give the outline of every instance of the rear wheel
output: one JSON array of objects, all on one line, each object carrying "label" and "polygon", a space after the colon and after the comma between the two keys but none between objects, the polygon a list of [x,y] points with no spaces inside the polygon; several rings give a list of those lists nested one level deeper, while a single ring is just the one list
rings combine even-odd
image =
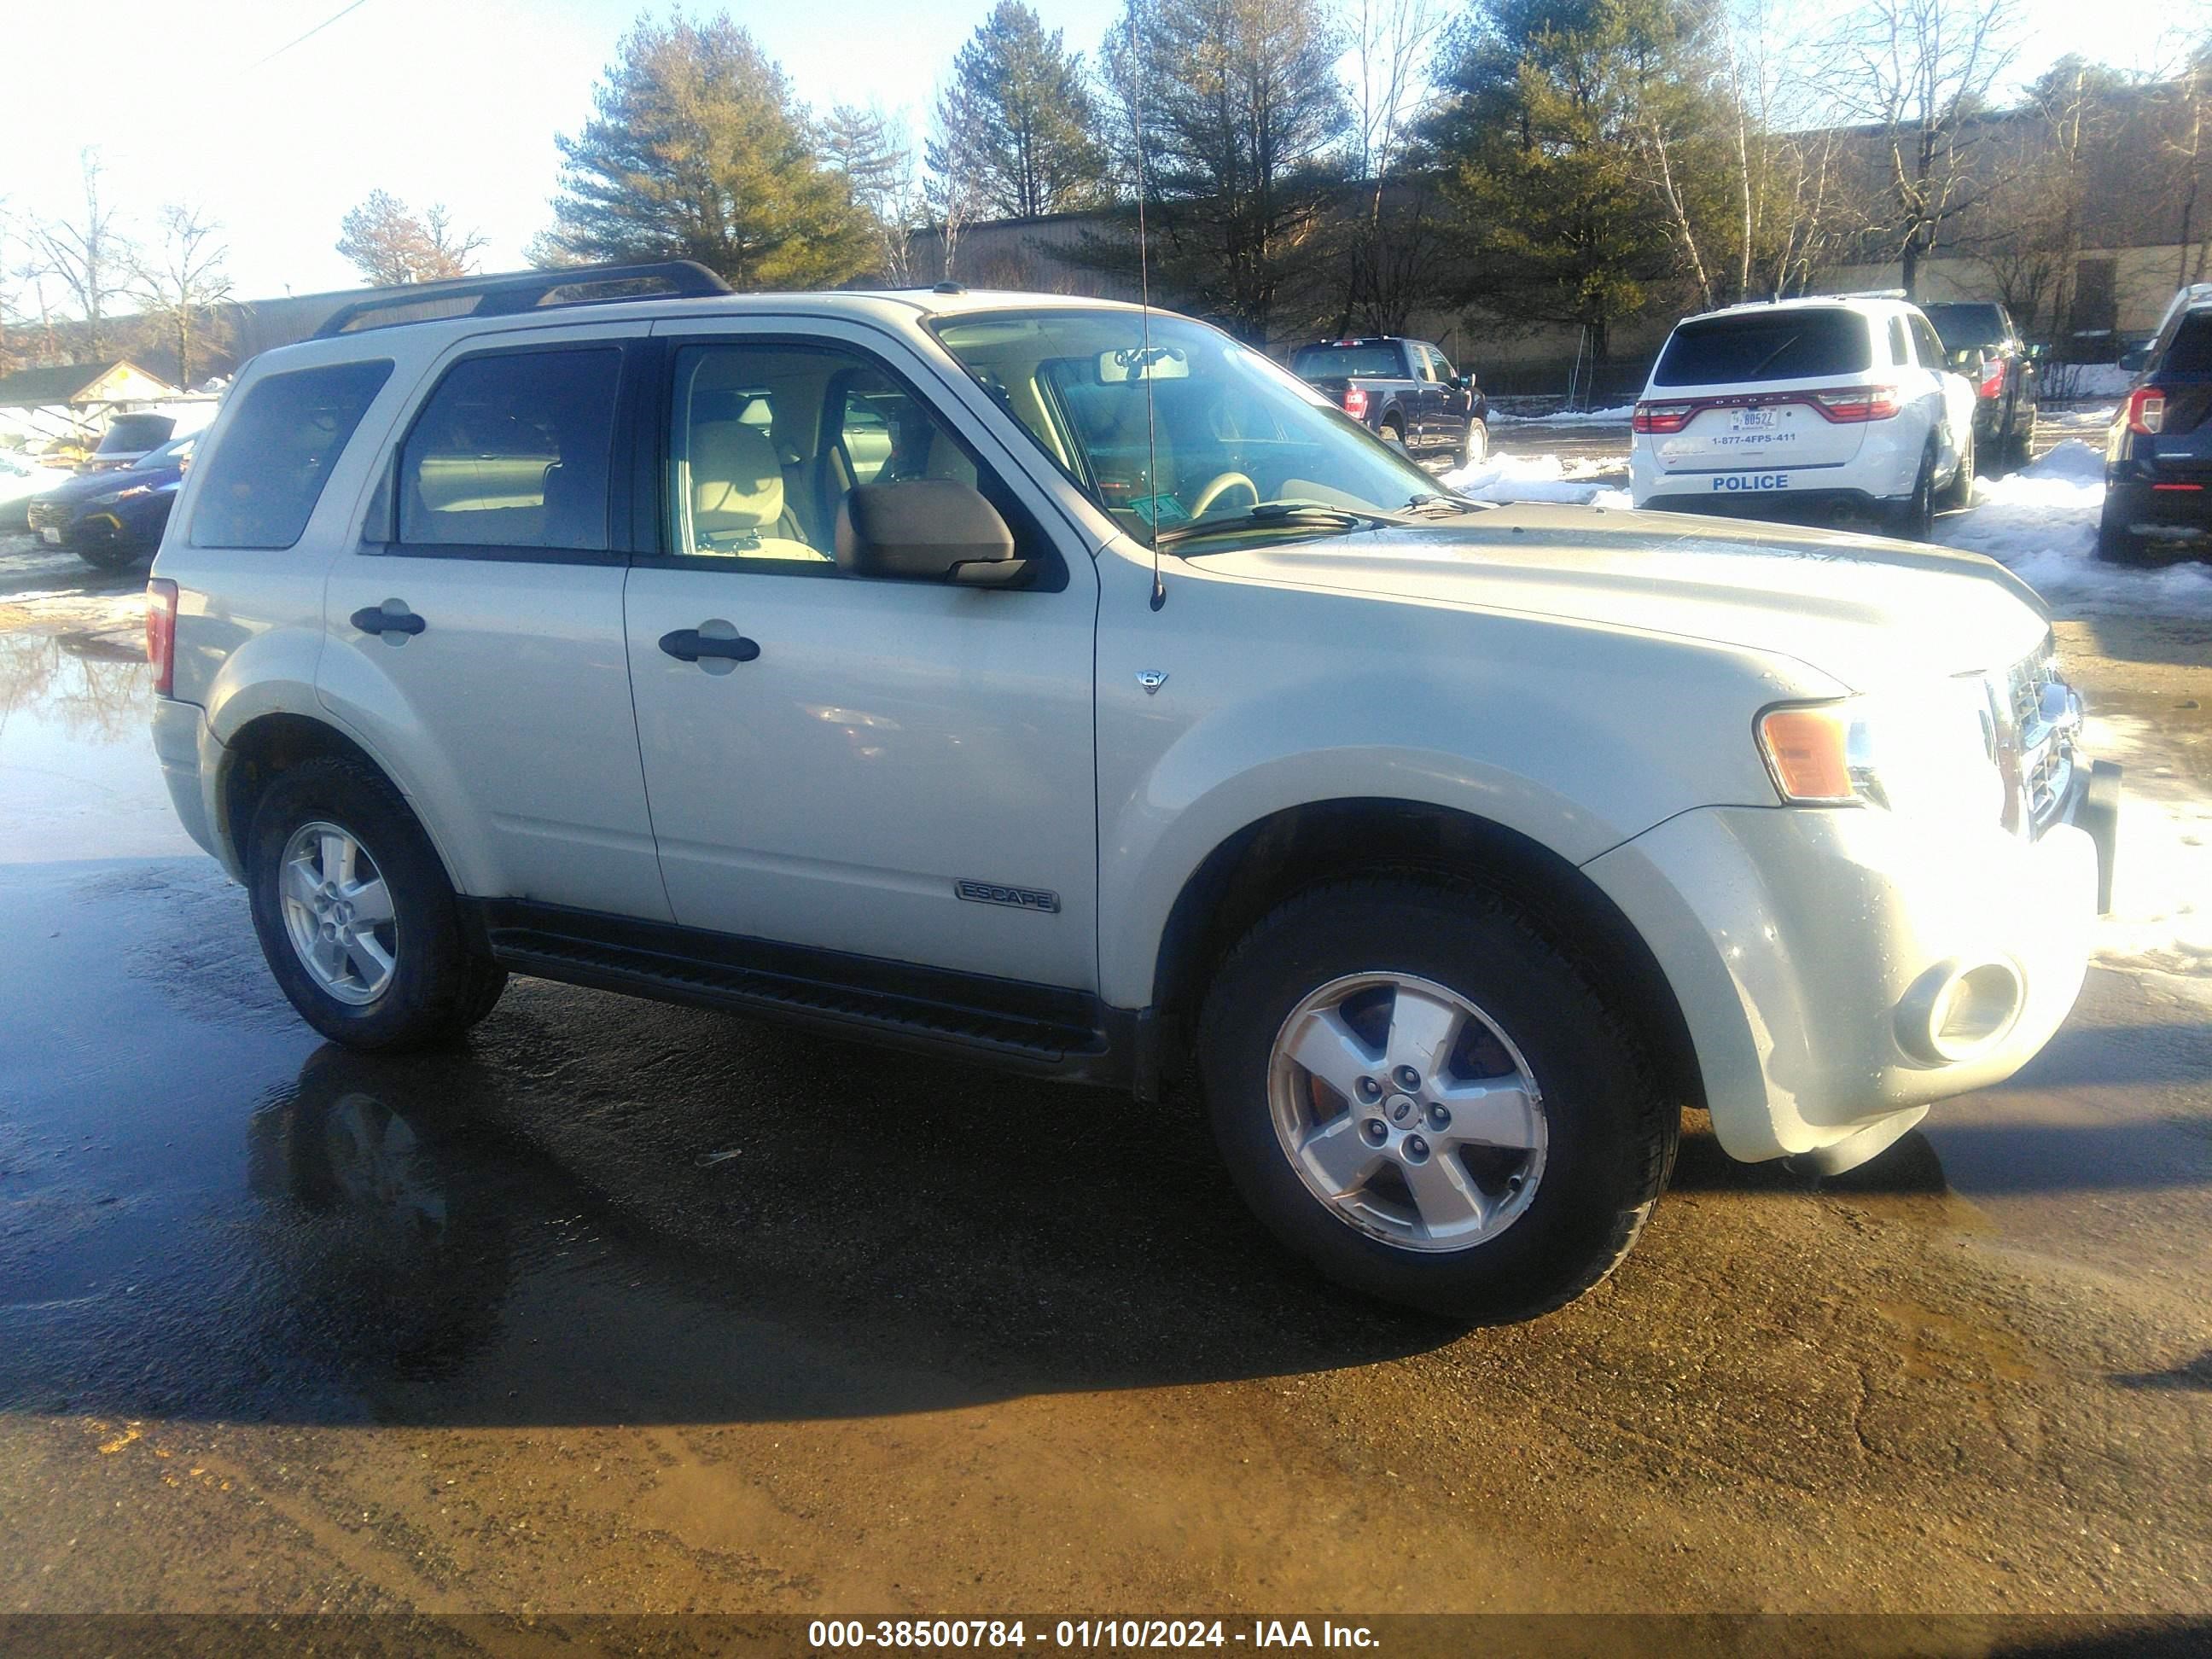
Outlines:
[{"label": "rear wheel", "polygon": [[372,769],[351,759],[329,757],[307,762],[277,776],[254,811],[246,862],[255,928],[272,973],[301,1015],[322,1035],[357,1049],[391,1050],[425,1046],[456,1037],[492,1011],[507,975],[469,936],[438,855],[397,790]]},{"label": "rear wheel", "polygon": [[1936,450],[1932,437],[1922,456],[1912,492],[1903,500],[1892,504],[1891,514],[1893,532],[1905,539],[1924,540],[1933,532],[1934,495],[1933,479]]},{"label": "rear wheel", "polygon": [[2124,520],[2114,517],[2109,503],[2100,515],[2095,550],[2100,562],[2123,565],[2142,566],[2159,562],[2148,539],[2130,529]]},{"label": "rear wheel", "polygon": [[1383,1299],[1454,1318],[1480,1322],[1528,1318],[1573,1300],[1619,1264],[1651,1212],[1674,1161],[1680,1112],[1659,1093],[1626,1023],[1518,910],[1480,888],[1378,878],[1328,885],[1288,901],[1252,930],[1217,971],[1200,1024],[1197,1060],[1214,1133],[1235,1182],[1261,1220],[1285,1243],[1342,1284]]},{"label": "rear wheel", "polygon": [[1975,444],[1971,430],[1965,440],[1958,466],[1951,483],[1945,487],[1936,505],[1948,511],[1971,507],[1976,463]]},{"label": "rear wheel", "polygon": [[2038,407],[2032,399],[2027,405],[2024,415],[2015,408],[2014,426],[2008,434],[2006,458],[2014,469],[2022,469],[2030,465],[2033,459],[2033,445],[2038,421]]},{"label": "rear wheel", "polygon": [[1384,441],[1401,450],[1406,447],[1406,435],[1402,423],[1394,416],[1384,419],[1380,428],[1380,434]]},{"label": "rear wheel", "polygon": [[1483,420],[1471,418],[1468,422],[1461,455],[1462,464],[1468,466],[1478,465],[1486,460],[1489,451],[1489,445],[1486,424]]}]

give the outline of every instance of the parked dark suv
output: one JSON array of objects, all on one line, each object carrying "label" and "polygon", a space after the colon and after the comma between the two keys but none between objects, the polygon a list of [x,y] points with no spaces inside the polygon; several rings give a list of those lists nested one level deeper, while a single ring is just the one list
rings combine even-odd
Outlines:
[{"label": "parked dark suv", "polygon": [[1974,384],[1978,394],[1974,425],[1977,453],[2001,464],[2016,467],[2028,463],[2036,422],[2040,374],[2005,306],[1979,302],[1932,302],[1919,307],[1936,329],[1954,368]]},{"label": "parked dark suv", "polygon": [[2114,419],[2107,441],[2106,494],[2098,539],[2099,556],[2114,563],[2146,563],[2164,551],[2201,551],[2212,526],[2212,284],[2196,284],[2177,294],[2149,349],[2148,359]]}]

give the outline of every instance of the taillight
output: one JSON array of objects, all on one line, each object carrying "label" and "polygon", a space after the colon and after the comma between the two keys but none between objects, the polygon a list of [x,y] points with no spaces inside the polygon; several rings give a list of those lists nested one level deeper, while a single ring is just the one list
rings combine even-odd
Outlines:
[{"label": "taillight", "polygon": [[1352,418],[1364,420],[1369,409],[1369,397],[1364,389],[1356,386],[1348,386],[1343,395],[1343,409]]},{"label": "taillight", "polygon": [[2162,431],[2166,396],[2161,389],[2145,386],[2137,388],[2130,393],[2123,410],[2122,418],[2128,430],[2142,435],[2155,435]]},{"label": "taillight", "polygon": [[145,635],[147,657],[152,671],[155,694],[167,698],[173,696],[175,629],[179,594],[178,584],[168,579],[152,579],[147,586]]},{"label": "taillight", "polygon": [[1698,405],[1694,403],[1659,403],[1640,402],[1635,406],[1632,419],[1632,430],[1640,433],[1669,434],[1680,431],[1696,413]]},{"label": "taillight", "polygon": [[1836,423],[1854,423],[1895,417],[1901,406],[1897,388],[1891,386],[1865,386],[1814,392],[1809,394],[1814,407],[1827,419]]},{"label": "taillight", "polygon": [[1999,357],[1988,361],[1977,388],[1978,395],[1983,398],[1994,398],[2001,395],[2003,390],[2006,373],[2006,363],[2004,358]]}]

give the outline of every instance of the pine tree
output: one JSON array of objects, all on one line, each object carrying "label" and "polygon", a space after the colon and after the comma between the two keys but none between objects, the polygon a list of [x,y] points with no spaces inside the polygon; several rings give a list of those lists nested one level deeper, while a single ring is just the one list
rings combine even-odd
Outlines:
[{"label": "pine tree", "polygon": [[[1342,143],[1353,125],[1351,107],[1335,67],[1345,41],[1321,0],[1131,0],[1130,17],[1104,43],[1119,170],[1133,188],[1141,176],[1151,234],[1153,279],[1175,302],[1207,315],[1255,344],[1269,341],[1283,295],[1325,255],[1322,220],[1346,173]],[[1092,238],[1084,256],[1093,263],[1126,270],[1134,261],[1125,238]]]},{"label": "pine tree", "polygon": [[564,161],[553,227],[532,251],[542,263],[689,258],[702,263],[740,289],[832,286],[867,268],[875,248],[873,229],[844,175],[825,161],[807,115],[780,67],[725,13],[701,23],[674,15],[665,24],[641,18],[594,92],[595,115],[578,135],[557,139]]},{"label": "pine tree", "polygon": [[957,55],[951,80],[939,96],[935,113],[936,133],[927,147],[927,166],[987,213],[1001,217],[1030,217],[1094,205],[1104,196],[1105,156],[1097,137],[1097,111],[1079,52],[1068,51],[1060,30],[1046,32],[1036,13],[1019,0],[1001,0]]}]

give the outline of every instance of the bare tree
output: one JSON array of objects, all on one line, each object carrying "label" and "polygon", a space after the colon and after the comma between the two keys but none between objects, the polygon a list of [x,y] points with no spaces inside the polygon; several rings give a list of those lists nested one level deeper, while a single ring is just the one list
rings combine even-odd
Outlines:
[{"label": "bare tree", "polygon": [[1864,0],[1844,21],[1834,44],[1837,88],[1847,109],[1877,129],[1884,196],[1881,226],[1894,247],[1906,294],[1916,292],[1920,263],[1931,253],[1947,225],[1997,182],[1981,150],[1991,90],[2012,62],[2018,46],[2009,31],[2013,0]]},{"label": "bare tree", "polygon": [[356,267],[368,284],[384,286],[402,285],[465,276],[475,268],[475,256],[487,243],[479,233],[456,231],[445,204],[434,204],[419,217],[398,198],[378,188],[343,217],[337,250]]},{"label": "bare tree", "polygon": [[227,342],[216,307],[230,296],[234,286],[224,267],[228,248],[219,240],[222,228],[195,207],[173,204],[161,209],[158,220],[161,235],[158,250],[138,259],[135,292],[145,319],[171,350],[177,362],[179,384],[189,389],[199,377],[208,355]]},{"label": "bare tree", "polygon": [[1352,44],[1353,161],[1358,188],[1358,212],[1346,231],[1337,326],[1340,332],[1358,328],[1384,333],[1403,332],[1413,306],[1437,285],[1435,266],[1445,255],[1449,241],[1434,191],[1425,180],[1401,181],[1414,136],[1429,109],[1434,89],[1428,71],[1444,27],[1444,10],[1437,0],[1352,0],[1346,17]]},{"label": "bare tree", "polygon": [[96,148],[88,147],[80,152],[84,206],[82,218],[40,222],[33,234],[44,267],[61,282],[83,319],[82,343],[91,359],[100,358],[109,343],[106,319],[108,301],[126,293],[134,263],[133,249],[121,229],[116,210],[103,202],[100,187],[102,169]]},{"label": "bare tree", "polygon": [[927,223],[928,216],[916,155],[903,119],[873,104],[865,106],[842,105],[834,108],[823,124],[823,147],[830,162],[846,175],[855,202],[872,217],[878,235],[879,278],[892,287],[913,286],[916,280],[910,248],[912,233]]}]

